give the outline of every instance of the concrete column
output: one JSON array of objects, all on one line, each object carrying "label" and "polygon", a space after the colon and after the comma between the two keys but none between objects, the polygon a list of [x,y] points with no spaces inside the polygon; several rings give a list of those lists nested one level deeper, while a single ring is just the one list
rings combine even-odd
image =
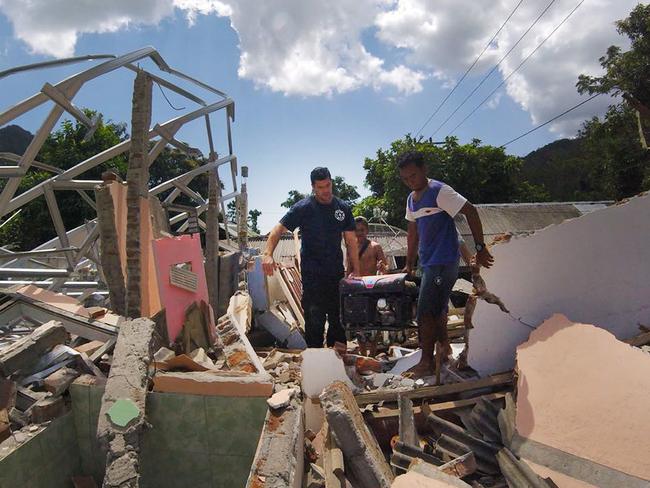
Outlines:
[{"label": "concrete column", "polygon": [[142,71],[138,71],[134,84],[132,108],[132,120],[131,141],[127,179],[128,184],[127,195],[127,234],[126,253],[127,257],[126,298],[126,316],[134,318],[141,316],[141,269],[140,210],[141,198],[147,198],[149,173],[148,166],[148,135],[151,119],[152,79]]},{"label": "concrete column", "polygon": [[216,168],[208,173],[209,182],[208,195],[208,205],[206,225],[206,257],[205,266],[208,291],[209,301],[215,312],[218,310],[219,298],[219,275],[218,271],[219,261],[219,208],[220,186]]},{"label": "concrete column", "polygon": [[108,288],[111,308],[114,312],[120,315],[126,315],[126,291],[120,256],[118,238],[115,221],[115,212],[113,199],[110,192],[110,184],[121,184],[105,181],[105,183],[95,188],[95,196],[97,208],[97,215],[101,249],[100,260],[104,277]]}]

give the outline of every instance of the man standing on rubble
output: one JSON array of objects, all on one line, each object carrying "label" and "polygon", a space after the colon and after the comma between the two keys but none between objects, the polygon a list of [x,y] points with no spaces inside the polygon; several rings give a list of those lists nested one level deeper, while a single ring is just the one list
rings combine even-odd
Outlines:
[{"label": "man standing on rubble", "polygon": [[326,318],[328,323],[326,342],[329,348],[336,342],[346,343],[346,334],[340,322],[339,297],[339,281],[344,277],[343,256],[341,245],[341,236],[343,235],[348,255],[351,259],[350,274],[359,276],[358,249],[353,216],[349,206],[333,194],[332,181],[329,169],[317,166],[311,173],[312,195],[294,204],[281,220],[270,232],[262,259],[264,272],[268,275],[272,275],[275,267],[273,253],[282,234],[300,227],[302,236],[301,253],[301,269],[303,293],[302,304],[305,315],[305,337],[308,347],[322,347]]},{"label": "man standing on rubble", "polygon": [[410,151],[401,155],[398,161],[399,174],[402,180],[412,191],[407,199],[406,214],[408,225],[406,272],[410,273],[414,270],[417,257],[423,273],[418,301],[417,315],[419,339],[422,355],[420,362],[411,371],[417,376],[426,376],[434,373],[434,349],[436,341],[441,343],[441,351],[448,350],[448,339],[446,323],[447,306],[450,294],[458,275],[459,241],[453,218],[457,213],[463,213],[466,217],[476,245],[476,262],[479,266],[490,267],[494,260],[485,246],[482,225],[476,209],[467,199],[445,184],[427,177],[424,155],[416,151]]}]

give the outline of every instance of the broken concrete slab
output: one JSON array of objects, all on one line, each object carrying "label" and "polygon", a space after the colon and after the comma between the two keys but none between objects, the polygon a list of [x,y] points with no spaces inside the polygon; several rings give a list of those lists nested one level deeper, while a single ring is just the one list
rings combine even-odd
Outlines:
[{"label": "broken concrete slab", "polygon": [[304,470],[304,440],[303,405],[299,398],[294,397],[287,408],[275,411],[269,409],[251,468],[246,488],[301,488]]},{"label": "broken concrete slab", "polygon": [[32,423],[38,423],[38,424],[52,420],[61,416],[68,411],[68,407],[62,396],[51,396],[36,402],[28,411]]},{"label": "broken concrete slab", "polygon": [[67,338],[68,334],[65,328],[60,322],[54,321],[50,321],[37,328],[29,335],[21,338],[0,351],[0,371],[2,375],[7,377],[17,372],[30,369],[39,359],[43,354],[57,344],[63,344]]},{"label": "broken concrete slab", "polygon": [[415,471],[408,471],[407,473],[397,476],[391,485],[391,488],[470,488],[472,486],[458,479],[440,472],[437,479],[427,476]]},{"label": "broken concrete slab", "polygon": [[70,385],[81,373],[75,369],[66,367],[63,367],[50,375],[43,380],[43,386],[45,390],[51,393],[55,396],[60,395],[67,390]]},{"label": "broken concrete slab", "polygon": [[530,335],[530,339],[517,348],[518,392],[516,403],[516,433],[511,450],[521,457],[586,482],[600,486],[647,486],[650,481],[650,459],[642,446],[648,446],[650,427],[646,421],[647,407],[650,403],[650,356],[638,349],[619,341],[609,332],[596,326],[572,322],[561,314],[555,314]]},{"label": "broken concrete slab", "polygon": [[329,425],[355,479],[359,488],[390,487],[394,477],[389,465],[386,461],[377,441],[365,422],[351,390],[344,382],[336,381],[325,388],[319,397]]},{"label": "broken concrete slab", "polygon": [[[139,460],[140,439],[145,423],[144,418],[148,380],[148,368],[152,358],[151,343],[155,327],[154,321],[144,318],[126,321],[121,325],[114,353],[111,368],[104,392],[97,427],[97,437],[103,449],[107,452],[104,488],[121,487],[137,487],[139,476]],[[123,426],[121,422],[113,422],[114,406],[125,401],[132,402],[138,412],[132,420]]]},{"label": "broken concrete slab", "polygon": [[240,397],[270,397],[273,393],[273,383],[269,375],[250,374],[237,372],[230,373],[226,371],[207,371],[205,372],[157,372],[154,378],[153,390],[160,392],[179,393],[209,396]]},{"label": "broken concrete slab", "polygon": [[[493,305],[478,300],[472,321],[474,328],[469,333],[468,363],[482,375],[510,369],[514,366],[515,348],[527,339],[531,331],[556,311],[583,323],[591,323],[610,331],[620,340],[636,335],[638,323],[650,323],[650,310],[647,306],[647,298],[650,294],[647,267],[640,264],[650,262],[650,247],[645,244],[650,233],[650,194],[643,194],[629,200],[544,229],[526,237],[513,237],[509,242],[497,244],[490,249],[496,261],[493,267],[482,271],[489,288],[509,305],[512,315],[507,315]],[[589,242],[589,246],[578,246],[576,242]]]},{"label": "broken concrete slab", "polygon": [[277,409],[285,407],[289,404],[292,398],[296,392],[296,390],[292,388],[285,388],[273,394],[267,401],[269,407],[273,409]]}]

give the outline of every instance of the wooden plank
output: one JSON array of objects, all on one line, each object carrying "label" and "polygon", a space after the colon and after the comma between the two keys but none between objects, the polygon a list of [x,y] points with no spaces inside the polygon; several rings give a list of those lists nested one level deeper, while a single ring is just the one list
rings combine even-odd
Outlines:
[{"label": "wooden plank", "polygon": [[399,394],[398,398],[399,420],[399,438],[401,442],[411,445],[419,446],[418,436],[416,430],[412,400],[405,396]]},{"label": "wooden plank", "polygon": [[325,439],[323,445],[323,467],[325,474],[325,488],[343,488],[346,486],[344,472],[344,464],[343,455],[332,435],[326,420],[324,420],[324,425]]},{"label": "wooden plank", "polygon": [[[422,413],[426,415],[432,412],[436,412],[461,408],[474,405],[482,398],[491,401],[497,400],[505,397],[507,393],[505,392],[497,392],[466,399],[457,400],[438,403],[425,403],[422,407],[418,406],[413,406],[413,411],[415,415]],[[387,407],[381,406],[377,412],[368,412],[374,419],[378,419],[396,417],[400,414],[398,408]]]},{"label": "wooden plank", "polygon": [[398,394],[400,393],[412,399],[420,399],[433,398],[445,395],[474,390],[474,389],[487,388],[509,384],[513,381],[513,376],[512,372],[507,372],[472,381],[419,388],[403,392],[393,391],[382,391],[363,393],[355,396],[357,403],[361,406],[372,403],[387,402],[396,402]]}]

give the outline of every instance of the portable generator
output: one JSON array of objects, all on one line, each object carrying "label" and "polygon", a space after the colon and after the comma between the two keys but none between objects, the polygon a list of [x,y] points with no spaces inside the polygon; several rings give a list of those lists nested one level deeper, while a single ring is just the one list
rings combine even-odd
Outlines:
[{"label": "portable generator", "polygon": [[378,332],[388,332],[392,342],[402,342],[405,337],[405,330],[415,325],[414,321],[418,292],[418,286],[412,281],[408,281],[406,273],[345,278],[340,281],[340,297],[341,319],[342,324],[350,338],[361,333],[367,333],[373,337]]}]

